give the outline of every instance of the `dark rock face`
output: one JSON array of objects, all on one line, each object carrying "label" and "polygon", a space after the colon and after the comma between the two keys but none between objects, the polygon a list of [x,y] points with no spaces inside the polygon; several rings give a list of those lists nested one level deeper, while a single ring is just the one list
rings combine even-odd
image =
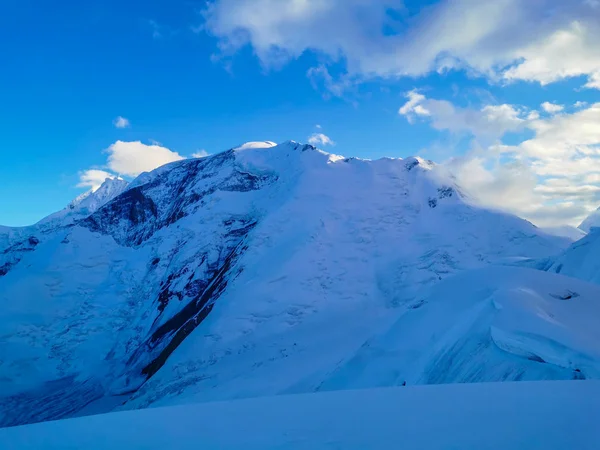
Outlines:
[{"label": "dark rock face", "polygon": [[414,160],[409,162],[405,165],[407,171],[410,171],[420,164],[418,160]]},{"label": "dark rock face", "polygon": [[[156,300],[158,313],[154,326],[149,334],[130,358],[127,366],[149,378],[157,372],[171,354],[183,341],[210,313],[215,303],[228,285],[243,269],[237,265],[238,260],[247,248],[245,239],[258,223],[250,218],[246,220],[229,220],[223,224],[225,232],[219,244],[218,256],[214,259],[207,253],[201,253],[176,271],[170,273],[162,283]],[[171,302],[183,303],[174,315],[163,316]]]},{"label": "dark rock face", "polygon": [[213,157],[182,162],[168,172],[168,177],[158,177],[143,185],[131,188],[100,209],[81,224],[93,231],[110,235],[120,244],[126,246],[138,246],[153,236],[156,231],[170,225],[202,208],[213,195],[219,192],[246,192],[259,189],[278,180],[277,176],[270,174],[265,175],[246,172],[234,165],[235,155],[232,150]]},{"label": "dark rock face", "polygon": [[[192,256],[180,261],[186,242],[180,242],[170,255],[157,255],[148,262],[148,271],[162,273],[162,278],[155,297],[156,313],[150,330],[145,329],[137,341],[130,345],[126,365],[127,370],[135,381],[136,373],[148,379],[163,366],[171,354],[196,327],[206,318],[229,282],[243,270],[236,263],[246,248],[246,239],[257,224],[257,218],[245,215],[233,215],[225,219],[211,239],[212,245],[208,248],[202,247]],[[196,212],[221,192],[250,192],[276,182],[278,178],[273,174],[253,174],[235,165],[235,153],[230,151],[208,158],[181,162],[167,172],[143,185],[135,186],[110,202],[83,222],[83,226],[93,231],[112,236],[119,245],[135,247],[142,245],[159,230],[175,224],[180,220]],[[138,388],[133,380],[132,390]],[[191,246],[197,245],[192,241]]]},{"label": "dark rock face", "polygon": [[444,198],[448,198],[453,196],[455,192],[454,188],[445,186],[441,188],[438,188],[438,196],[440,199]]},{"label": "dark rock face", "polygon": [[34,236],[31,236],[23,240],[14,244],[0,253],[0,277],[5,275],[16,265],[20,262],[24,255],[35,250],[40,242],[38,238]]},{"label": "dark rock face", "polygon": [[195,328],[208,316],[217,300],[232,279],[238,275],[241,268],[236,269],[235,264],[247,247],[241,241],[227,256],[218,270],[208,279],[192,280],[184,289],[188,296],[192,297],[191,301],[176,314],[153,332],[146,344],[146,351],[148,355],[156,355],[156,357],[141,370],[142,374],[150,378],[161,368],[172,353]]}]

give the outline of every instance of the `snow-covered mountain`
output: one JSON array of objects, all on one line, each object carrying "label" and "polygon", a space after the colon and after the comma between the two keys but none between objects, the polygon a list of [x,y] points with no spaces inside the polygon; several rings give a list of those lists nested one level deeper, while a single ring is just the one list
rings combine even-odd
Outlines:
[{"label": "snow-covered mountain", "polygon": [[[0,395],[0,424],[9,425],[109,410],[185,402],[190,399],[209,400],[342,388],[368,384],[427,383],[596,376],[595,348],[583,349],[575,367],[549,357],[545,348],[552,339],[575,353],[579,341],[594,338],[588,322],[579,335],[561,333],[551,320],[540,322],[532,311],[537,308],[570,327],[573,315],[593,321],[595,286],[541,271],[529,285],[529,268],[504,268],[507,272],[485,272],[487,266],[532,258],[547,258],[562,252],[572,241],[547,234],[520,218],[472,206],[457,184],[430,162],[415,158],[370,161],[327,154],[307,145],[289,142],[279,145],[247,145],[212,156],[170,163],[127,184],[110,181],[104,202],[87,202],[76,215],[60,214],[25,229],[0,231]],[[378,356],[386,360],[384,374],[362,377],[352,372],[360,365],[378,364]],[[529,310],[512,302],[510,292],[532,291]],[[514,330],[502,317],[522,318],[522,328]],[[398,339],[416,344],[397,353]],[[465,362],[476,349],[478,368]],[[579,294],[573,301],[562,299],[567,291]],[[390,340],[384,346],[378,338],[389,332]],[[379,353],[367,350],[375,338]],[[399,356],[390,367],[390,354]],[[430,344],[436,348],[419,356]]]}]

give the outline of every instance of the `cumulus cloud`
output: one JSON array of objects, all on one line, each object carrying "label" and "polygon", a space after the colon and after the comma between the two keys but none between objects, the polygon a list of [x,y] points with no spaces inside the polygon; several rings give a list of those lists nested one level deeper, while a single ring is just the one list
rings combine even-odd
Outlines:
[{"label": "cumulus cloud", "polygon": [[448,101],[427,98],[415,90],[406,93],[407,101],[399,110],[399,114],[405,116],[410,123],[414,123],[418,119],[430,121],[432,127],[438,130],[447,130],[454,133],[467,132],[486,142],[494,141],[510,131],[517,131],[523,128],[527,120],[521,116],[525,113],[525,109],[517,109],[513,106],[508,104],[494,105],[486,105],[479,109],[457,107]]},{"label": "cumulus cloud", "polygon": [[474,149],[465,156],[450,159],[445,165],[460,181],[464,188],[483,204],[493,206],[522,216],[541,226],[551,226],[565,224],[576,225],[600,204],[600,129],[597,125],[600,121],[600,104],[595,104],[571,114],[556,115],[526,121],[524,126],[533,132],[533,137],[513,146],[497,144],[487,147],[479,147],[474,141]]},{"label": "cumulus cloud", "polygon": [[130,127],[130,122],[128,119],[121,116],[118,116],[113,122],[114,126],[121,129]]},{"label": "cumulus cloud", "polygon": [[413,89],[405,94],[407,101],[399,110],[399,114],[405,116],[410,123],[414,123],[415,119],[419,116],[429,116],[430,112],[422,104],[427,101],[427,98],[415,89]]},{"label": "cumulus cloud", "polygon": [[91,169],[84,171],[80,172],[79,177],[79,182],[76,187],[86,188],[90,188],[92,191],[96,191],[102,184],[106,179],[110,179],[117,178],[117,176],[113,174],[103,170],[97,169]]},{"label": "cumulus cloud", "polygon": [[[581,76],[587,77],[586,88],[600,88],[600,26],[600,11],[591,0],[538,0],[534,1],[512,0],[442,0],[412,16],[407,15],[403,0],[213,0],[204,11],[203,30],[217,37],[219,56],[226,57],[247,45],[251,46],[264,66],[277,68],[307,51],[314,51],[325,57],[325,63],[308,74],[320,76],[335,95],[358,80],[379,77],[420,76],[433,71],[461,69],[499,81],[526,80],[546,84],[567,78]],[[330,62],[341,62],[346,65],[347,73],[341,77],[341,82],[333,79],[327,68]]]},{"label": "cumulus cloud", "polygon": [[168,163],[184,159],[181,155],[155,143],[151,145],[147,145],[137,141],[129,142],[117,141],[104,151],[108,156],[106,164],[100,168],[94,168],[79,172],[79,182],[76,187],[89,188],[95,190],[108,178],[118,178],[118,175],[134,177],[143,172],[148,172]]},{"label": "cumulus cloud", "polygon": [[[563,79],[583,75],[589,77],[585,87],[600,89],[600,49],[597,44],[600,33],[597,22],[584,23],[585,17],[581,18],[568,24],[545,37],[514,51],[516,56],[523,58],[522,62],[511,68],[503,74],[506,79],[513,79],[539,82],[544,85]],[[593,14],[596,22],[599,18],[598,14]]]},{"label": "cumulus cloud", "polygon": [[136,176],[143,172],[147,172],[168,163],[184,159],[181,155],[165,147],[157,145],[146,145],[139,141],[125,142],[119,140],[110,146],[106,151],[108,155],[107,167],[114,172],[126,176]]},{"label": "cumulus cloud", "polygon": [[334,141],[329,137],[326,135],[322,133],[314,133],[308,138],[308,142],[312,145],[320,145],[324,146],[331,145],[335,145]]},{"label": "cumulus cloud", "polygon": [[562,111],[565,108],[561,105],[555,104],[549,102],[545,102],[541,104],[542,109],[546,112],[550,114],[554,114]]},{"label": "cumulus cloud", "polygon": [[598,146],[600,142],[600,103],[596,103],[587,108],[578,110],[572,114],[558,115],[530,122],[527,126],[535,132],[535,137],[520,144],[519,150],[523,155],[544,160],[543,164],[547,165],[554,159],[561,159],[566,163],[580,160],[587,157],[596,158],[600,152]]}]

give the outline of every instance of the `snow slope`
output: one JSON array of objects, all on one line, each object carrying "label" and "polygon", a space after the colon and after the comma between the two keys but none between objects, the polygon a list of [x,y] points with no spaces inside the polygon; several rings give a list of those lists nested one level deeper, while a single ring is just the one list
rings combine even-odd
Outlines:
[{"label": "snow slope", "polygon": [[[423,291],[451,276],[496,263],[558,254],[570,241],[551,236],[519,218],[471,206],[453,180],[447,178],[431,163],[415,158],[369,161],[327,154],[312,147],[289,142],[276,146],[243,146],[214,156],[171,163],[138,178],[86,218],[45,229],[35,228],[5,231],[7,246],[0,251],[0,355],[0,424],[10,425],[71,416],[86,411],[107,411],[124,402],[123,409],[185,401],[187,397],[208,400],[313,391],[333,377],[340,366],[354,357],[369,339],[390,328],[407,309],[414,309]],[[502,352],[515,368],[522,363],[531,378],[570,378],[572,370],[551,365],[529,370],[529,360]],[[482,370],[477,380],[497,379],[497,372]],[[461,375],[445,381],[462,381]]]},{"label": "snow slope", "polygon": [[388,330],[367,340],[357,353],[339,365],[324,383],[320,385],[320,389],[342,389],[381,386],[463,382],[598,378],[600,374],[600,296],[600,287],[574,279],[530,269],[510,267],[491,267],[459,274],[433,287],[402,313]]},{"label": "snow slope", "polygon": [[593,228],[591,232],[586,236],[573,244],[565,251],[558,256],[536,262],[536,266],[541,269],[556,273],[560,273],[596,283],[600,283],[600,229]]},{"label": "snow slope", "polygon": [[[506,267],[489,267],[456,275],[430,288],[410,302],[394,309],[378,308],[376,304],[339,307],[329,315],[324,311],[305,318],[290,329],[283,330],[265,326],[238,339],[214,340],[214,328],[220,325],[220,332],[235,325],[235,318],[225,321],[213,315],[180,346],[160,372],[143,386],[123,408],[171,405],[182,403],[319,391],[406,385],[474,382],[598,378],[600,374],[600,287],[567,277],[524,268]],[[269,316],[263,315],[263,323],[268,323]]]},{"label": "snow slope", "polygon": [[544,227],[543,231],[551,235],[567,238],[574,242],[584,237],[588,233],[580,228],[572,227],[574,226],[564,225],[565,226],[549,227]]},{"label": "snow slope", "polygon": [[580,224],[578,228],[587,233],[591,231],[593,227],[597,227],[600,226],[600,208],[599,208],[591,214]]},{"label": "snow slope", "polygon": [[10,428],[0,430],[0,447],[7,450],[36,449],[70,449],[143,448],[148,450],[169,448],[188,449],[374,449],[398,448],[428,450],[465,449],[497,449],[560,450],[574,448],[581,450],[596,450],[600,437],[597,420],[600,415],[600,383],[596,381],[474,384],[364,390],[275,397],[134,411]]}]

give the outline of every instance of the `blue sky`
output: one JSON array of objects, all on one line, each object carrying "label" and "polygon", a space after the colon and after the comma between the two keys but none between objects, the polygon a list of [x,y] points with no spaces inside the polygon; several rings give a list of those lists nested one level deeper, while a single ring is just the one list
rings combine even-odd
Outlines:
[{"label": "blue sky", "polygon": [[[188,157],[202,150],[211,154],[252,140],[284,141],[290,139],[305,142],[317,132],[329,137],[336,145],[320,145],[327,151],[366,158],[401,157],[418,154],[448,165],[471,191],[480,193],[484,204],[506,209],[544,225],[575,223],[600,204],[600,164],[595,166],[600,134],[600,52],[597,45],[600,5],[594,0],[557,1],[496,0],[482,3],[471,0],[444,1],[352,0],[260,0],[172,1],[41,2],[30,0],[6,0],[0,6],[0,95],[1,144],[0,225],[28,225],[59,209],[98,181],[85,183],[87,170],[99,170],[130,178],[172,158]],[[115,127],[117,117],[128,119],[125,127]],[[139,164],[130,163],[130,155],[140,159]]]}]

